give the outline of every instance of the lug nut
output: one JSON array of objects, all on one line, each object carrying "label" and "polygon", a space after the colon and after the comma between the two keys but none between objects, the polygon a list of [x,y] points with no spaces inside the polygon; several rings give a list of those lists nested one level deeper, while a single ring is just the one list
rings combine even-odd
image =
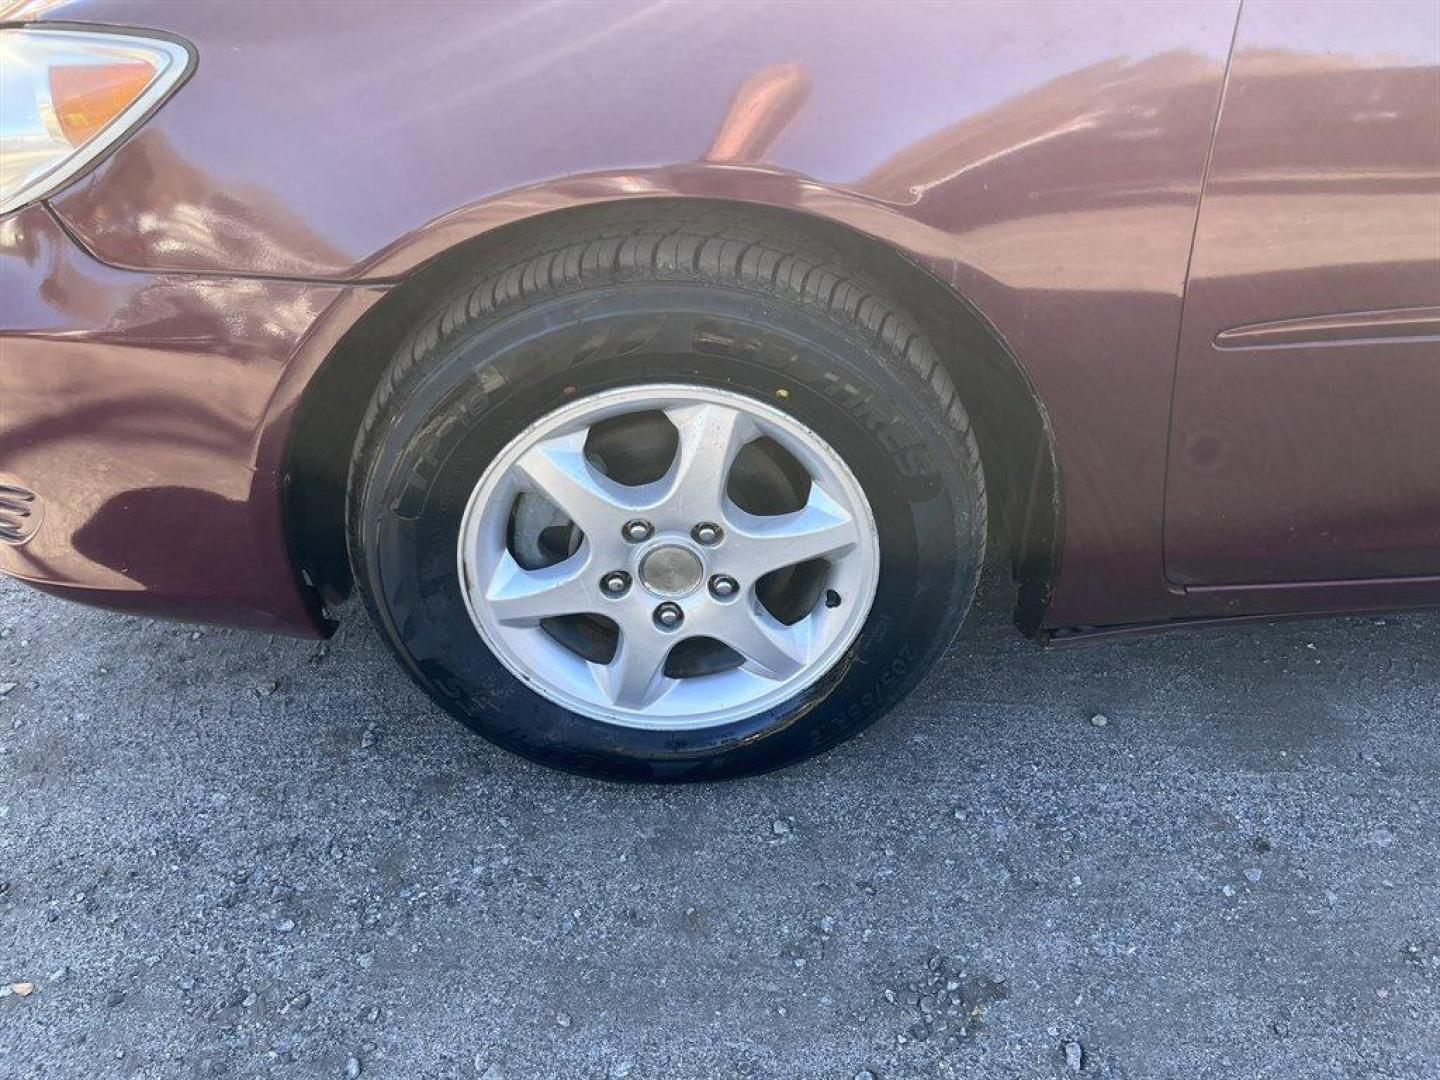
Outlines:
[{"label": "lug nut", "polygon": [[653,534],[653,527],[649,522],[637,519],[624,524],[622,531],[625,539],[633,543],[638,543],[646,540]]},{"label": "lug nut", "polygon": [[678,604],[667,602],[656,607],[654,614],[654,620],[657,626],[666,630],[673,630],[681,625],[684,617],[683,612]]},{"label": "lug nut", "polygon": [[739,587],[735,579],[726,575],[715,575],[710,580],[709,587],[713,596],[722,600],[731,598],[737,594]]},{"label": "lug nut", "polygon": [[630,585],[630,575],[623,571],[615,571],[606,574],[601,580],[602,590],[611,597],[619,597],[626,593]]},{"label": "lug nut", "polygon": [[708,522],[703,522],[692,528],[692,536],[698,543],[708,546],[718,543],[723,538],[723,531],[718,525]]}]

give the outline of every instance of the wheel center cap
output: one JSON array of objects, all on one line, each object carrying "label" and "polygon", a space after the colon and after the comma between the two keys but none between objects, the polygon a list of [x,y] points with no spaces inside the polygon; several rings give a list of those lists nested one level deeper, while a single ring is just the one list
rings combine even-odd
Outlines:
[{"label": "wheel center cap", "polygon": [[699,586],[703,576],[703,565],[699,556],[685,546],[671,544],[657,547],[646,554],[641,561],[639,569],[640,581],[646,589],[655,595],[672,598],[684,596]]}]

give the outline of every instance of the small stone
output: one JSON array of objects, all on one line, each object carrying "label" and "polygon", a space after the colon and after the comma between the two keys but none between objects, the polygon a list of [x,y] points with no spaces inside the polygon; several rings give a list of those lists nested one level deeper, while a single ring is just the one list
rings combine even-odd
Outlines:
[{"label": "small stone", "polygon": [[555,1023],[562,1028],[569,1028],[573,1023],[572,1019],[568,1013],[562,1011],[557,1013],[555,1017]]},{"label": "small stone", "polygon": [[1245,868],[1243,872],[1246,879],[1253,884],[1259,883],[1262,877],[1262,870],[1259,868]]},{"label": "small stone", "polygon": [[34,992],[35,986],[34,982],[24,981],[12,983],[10,989],[14,995],[22,998],[27,997]]},{"label": "small stone", "polygon": [[504,1080],[504,1074],[498,1065],[492,1064],[487,1064],[481,1056],[477,1054],[474,1060],[475,1071],[481,1080]]},{"label": "small stone", "polygon": [[355,1080],[362,1075],[362,1066],[360,1061],[357,1057],[352,1055],[347,1060],[344,1067],[344,1076],[349,1080]]},{"label": "small stone", "polygon": [[1084,1062],[1084,1053],[1082,1045],[1078,1041],[1070,1040],[1065,1043],[1063,1048],[1065,1057],[1066,1066],[1069,1071],[1077,1073],[1083,1070]]},{"label": "small stone", "polygon": [[362,749],[367,749],[373,747],[379,739],[373,724],[367,726],[361,736],[359,744]]},{"label": "small stone", "polygon": [[863,1069],[855,1074],[854,1080],[877,1080],[876,1074],[871,1069]]},{"label": "small stone", "polygon": [[1226,897],[1234,897],[1236,894],[1236,890],[1231,886],[1227,884],[1221,890]]},{"label": "small stone", "polygon": [[269,696],[276,692],[279,687],[278,681],[271,679],[257,685],[254,689],[256,696],[264,698]]},{"label": "small stone", "polygon": [[771,831],[774,836],[781,837],[790,835],[792,830],[788,823],[781,819],[777,819],[772,822]]},{"label": "small stone", "polygon": [[68,966],[63,966],[49,974],[48,978],[50,982],[58,982],[63,980],[68,977],[70,970]]},{"label": "small stone", "polygon": [[18,687],[18,682],[9,681],[5,682],[0,682],[0,697],[6,696]]},{"label": "small stone", "polygon": [[1103,728],[1108,726],[1109,718],[1103,714],[1097,713],[1090,718],[1090,723],[1097,728]]},{"label": "small stone", "polygon": [[276,925],[277,930],[282,933],[288,933],[293,932],[296,928],[296,924],[293,919],[287,918],[279,921]]}]

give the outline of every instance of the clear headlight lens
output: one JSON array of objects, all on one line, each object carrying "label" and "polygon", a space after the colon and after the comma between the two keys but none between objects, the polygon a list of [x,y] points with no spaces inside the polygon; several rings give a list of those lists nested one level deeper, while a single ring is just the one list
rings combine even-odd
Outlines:
[{"label": "clear headlight lens", "polygon": [[191,60],[186,47],[174,41],[124,34],[29,27],[0,29],[0,214],[48,195],[134,127],[185,76]]}]

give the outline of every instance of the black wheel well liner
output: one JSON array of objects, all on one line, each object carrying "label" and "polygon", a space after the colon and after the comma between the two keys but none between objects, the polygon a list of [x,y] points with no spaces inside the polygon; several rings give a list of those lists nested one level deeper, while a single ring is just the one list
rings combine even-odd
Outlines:
[{"label": "black wheel well liner", "polygon": [[[1005,554],[1018,587],[1014,621],[1027,636],[1039,634],[1060,564],[1062,537],[1060,481],[1053,439],[1045,409],[1024,371],[995,328],[966,299],[887,242],[811,214],[757,204],[719,200],[653,198],[657,216],[704,202],[741,211],[749,218],[771,217],[808,231],[883,282],[919,323],[949,371],[974,426],[991,506],[991,551]],[[558,216],[603,215],[617,204],[603,203],[542,214],[493,230],[440,253],[397,284],[345,333],[306,388],[286,446],[283,500],[287,540],[293,565],[326,604],[339,603],[353,587],[345,536],[345,485],[356,433],[376,385],[402,339],[429,310],[437,294],[474,270],[501,247],[554,224]]]}]

